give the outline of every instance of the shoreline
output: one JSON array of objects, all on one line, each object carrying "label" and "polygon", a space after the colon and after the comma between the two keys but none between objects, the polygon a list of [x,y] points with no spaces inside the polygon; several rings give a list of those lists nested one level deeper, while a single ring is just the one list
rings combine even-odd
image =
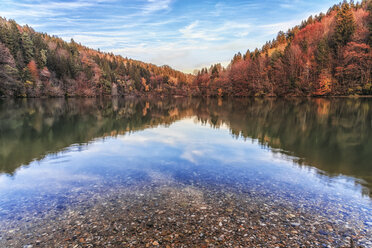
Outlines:
[{"label": "shoreline", "polygon": [[220,99],[230,99],[228,98],[237,99],[288,99],[295,98],[295,99],[299,98],[306,99],[304,98],[311,99],[325,99],[340,98],[353,99],[368,98],[372,98],[372,95],[342,95],[336,96],[338,95],[332,96],[247,96],[243,97],[239,96],[221,96],[223,97],[215,96],[198,96],[170,95],[166,96],[162,95],[126,95],[116,96],[105,95],[101,96],[67,96],[69,97],[61,96],[52,96],[30,97],[20,97],[0,96],[0,100],[5,99],[5,100],[14,99],[89,99],[112,98],[116,98],[139,99],[152,99],[163,98],[161,99],[168,98],[187,98]]}]

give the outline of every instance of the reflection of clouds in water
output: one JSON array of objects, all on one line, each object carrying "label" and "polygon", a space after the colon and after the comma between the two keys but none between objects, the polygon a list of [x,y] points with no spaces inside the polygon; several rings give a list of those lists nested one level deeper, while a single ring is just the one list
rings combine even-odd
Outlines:
[{"label": "reflection of clouds in water", "polygon": [[18,170],[15,175],[11,177],[4,175],[0,176],[0,191],[28,190],[32,190],[36,189],[41,190],[51,190],[54,188],[70,187],[66,184],[77,182],[91,182],[99,180],[100,177],[97,175],[90,175],[83,173],[79,173],[77,174],[63,167],[55,166],[47,161],[42,161],[41,163],[37,162],[31,163],[29,167],[24,167]]},{"label": "reflection of clouds in water", "polygon": [[[180,154],[180,158],[184,159],[194,164],[198,164],[206,158],[212,158],[222,163],[230,163],[245,162],[248,154],[252,153],[256,154],[262,151],[256,145],[247,143],[243,140],[238,140],[232,139],[227,126],[223,125],[217,129],[211,129],[208,124],[204,126],[194,118],[188,118],[172,124],[169,128],[163,127],[152,129],[148,129],[141,132],[123,136],[119,138],[122,142],[120,152],[122,153],[129,150],[133,153],[129,154],[137,153],[138,157],[145,155],[140,151],[131,149],[128,145],[137,146],[141,146],[146,149],[146,153],[150,153],[155,150],[160,148],[159,144],[170,146],[176,148]],[[110,148],[110,152],[118,151],[118,148]],[[244,151],[240,148],[243,143],[246,149]]]},{"label": "reflection of clouds in water", "polygon": [[124,143],[129,144],[147,143],[152,142],[161,143],[174,146],[178,145],[179,142],[183,142],[187,140],[188,137],[184,134],[172,129],[162,127],[154,129],[146,130],[140,133],[136,133],[120,137],[120,138]]},{"label": "reflection of clouds in water", "polygon": [[0,176],[0,191],[15,190],[33,190],[33,187],[43,188],[51,190],[61,188],[74,188],[69,183],[82,182],[87,183],[85,187],[89,187],[89,182],[100,182],[110,180],[112,175],[122,179],[132,170],[136,176],[135,180],[147,179],[147,177],[152,181],[173,182],[177,180],[172,175],[179,173],[186,173],[182,166],[191,166],[192,170],[198,170],[217,175],[230,171],[229,177],[240,179],[241,174],[250,175],[251,183],[257,179],[268,187],[275,188],[274,184],[286,183],[292,187],[300,187],[305,190],[331,193],[337,191],[344,195],[350,195],[356,198],[361,195],[354,193],[361,190],[351,184],[355,181],[350,181],[339,178],[332,179],[320,177],[316,170],[298,166],[294,161],[296,158],[282,155],[273,150],[261,147],[256,140],[250,142],[242,138],[236,139],[232,138],[228,128],[214,129],[195,121],[195,118],[188,118],[174,123],[168,127],[162,126],[148,129],[128,135],[96,139],[82,149],[74,145],[60,153],[49,156],[39,162],[32,162],[29,167],[21,168],[13,178]]},{"label": "reflection of clouds in water", "polygon": [[[201,125],[199,121],[195,118],[187,118],[180,121],[174,123],[168,127],[163,127],[153,128],[147,129],[142,132],[138,133],[133,133],[129,135],[121,136],[120,139],[127,143],[127,142],[134,143],[138,143],[157,142],[176,146],[180,143],[190,143],[202,140],[206,143],[214,142],[218,141],[217,138],[222,138],[221,141],[230,142],[232,136],[223,134],[223,136],[217,134],[220,132],[216,132],[217,137],[210,138],[210,134],[205,132],[205,130],[210,130],[209,125]],[[222,130],[229,130],[226,125],[222,125],[217,129]],[[227,136],[229,140],[224,140]],[[195,128],[197,125],[197,129]]]},{"label": "reflection of clouds in water", "polygon": [[192,163],[197,165],[198,164],[197,159],[197,157],[202,157],[204,155],[205,157],[205,151],[198,150],[194,150],[188,151],[186,148],[185,150],[180,157]]}]

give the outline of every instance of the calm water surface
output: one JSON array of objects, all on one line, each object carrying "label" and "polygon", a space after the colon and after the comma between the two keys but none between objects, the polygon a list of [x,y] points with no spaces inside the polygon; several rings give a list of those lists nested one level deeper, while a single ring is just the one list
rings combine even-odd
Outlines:
[{"label": "calm water surface", "polygon": [[[302,223],[320,221],[321,230],[313,235],[333,236],[332,240],[314,241],[311,245],[324,243],[333,245],[352,239],[367,247],[371,243],[372,213],[372,99],[366,99],[243,99],[228,100],[214,99],[205,100],[199,99],[133,100],[115,99],[54,99],[48,100],[4,100],[0,102],[0,227],[0,245],[19,245],[38,244],[30,233],[38,233],[46,223],[53,223],[53,228],[42,230],[50,236],[66,221],[74,218],[70,212],[79,209],[86,221],[87,213],[108,211],[107,207],[99,210],[97,203],[102,206],[119,198],[131,199],[131,193],[136,192],[136,199],[122,204],[137,202],[136,208],[142,208],[151,197],[155,212],[166,200],[176,204],[173,192],[186,198],[179,205],[198,202],[198,209],[213,209],[214,202],[241,201],[247,203],[236,213],[242,215],[249,208],[259,216],[258,228],[264,228],[271,223],[284,228],[311,228]],[[266,214],[272,216],[276,214],[276,210],[284,218],[266,219]],[[122,244],[137,246],[137,241],[127,241]],[[228,207],[215,203],[216,207],[230,211]],[[113,205],[110,210],[117,213],[119,205]],[[38,242],[47,242],[40,233]],[[294,215],[303,217],[296,220],[290,220]],[[346,235],[338,231],[335,235],[333,230],[345,230]],[[70,242],[81,242],[78,236]],[[216,224],[221,223],[216,214]],[[198,236],[205,243],[205,237]]]}]

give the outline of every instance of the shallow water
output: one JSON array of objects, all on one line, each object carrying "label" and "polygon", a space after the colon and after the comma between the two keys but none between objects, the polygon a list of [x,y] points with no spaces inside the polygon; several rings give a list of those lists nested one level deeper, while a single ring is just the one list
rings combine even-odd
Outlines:
[{"label": "shallow water", "polygon": [[176,99],[154,100],[94,99],[53,99],[49,100],[7,100],[0,103],[0,246],[59,246],[63,244],[87,247],[91,245],[106,246],[183,246],[215,246],[280,245],[335,246],[356,244],[367,247],[372,244],[372,161],[372,99],[228,99]]}]

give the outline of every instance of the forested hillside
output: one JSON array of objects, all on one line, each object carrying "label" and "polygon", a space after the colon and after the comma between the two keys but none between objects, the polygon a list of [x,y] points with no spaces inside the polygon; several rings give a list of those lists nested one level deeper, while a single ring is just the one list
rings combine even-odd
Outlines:
[{"label": "forested hillside", "polygon": [[193,94],[199,95],[265,96],[313,96],[336,95],[359,95],[372,94],[371,74],[372,56],[371,50],[372,40],[371,34],[372,30],[372,0],[366,0],[356,4],[346,2],[333,6],[326,14],[310,17],[300,25],[285,32],[280,32],[275,40],[268,42],[260,49],[253,51],[248,51],[244,54],[239,53],[235,55],[228,67],[224,68],[219,64],[200,70],[193,84]]},{"label": "forested hillside", "polygon": [[0,18],[0,96],[31,97],[50,96],[54,97],[61,96],[86,96],[109,95],[140,95],[150,91],[157,94],[180,94],[187,91],[184,88],[186,83],[192,81],[192,76],[172,69],[168,66],[161,67],[125,58],[108,53],[103,53],[83,46],[73,41],[66,42],[59,38],[36,32],[26,25],[22,27],[14,21]]},{"label": "forested hillside", "polygon": [[223,96],[317,96],[340,95],[372,95],[371,71],[372,57],[372,0],[364,0],[355,4],[346,2],[334,6],[326,13],[312,17],[286,32],[279,32],[277,38],[267,43],[260,49],[236,54],[227,68],[217,64],[201,70],[195,76],[176,71],[168,66],[160,67],[98,51],[85,47],[73,41],[66,42],[59,38],[36,32],[28,26],[20,26],[14,21],[0,18],[0,96],[29,97],[52,96],[144,95]]}]

